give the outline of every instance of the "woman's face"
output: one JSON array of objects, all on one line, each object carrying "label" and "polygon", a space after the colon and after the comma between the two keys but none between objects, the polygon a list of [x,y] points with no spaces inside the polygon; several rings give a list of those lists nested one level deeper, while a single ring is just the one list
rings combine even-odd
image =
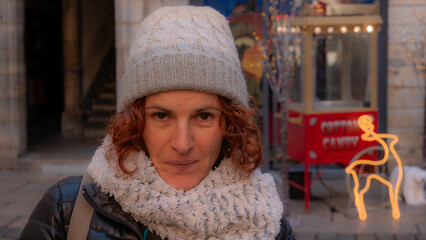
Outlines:
[{"label": "woman's face", "polygon": [[162,178],[170,185],[179,190],[189,190],[196,186],[203,179],[204,179],[212,168],[220,153],[223,136],[219,123],[222,116],[218,101],[218,97],[212,94],[194,91],[179,90],[175,91],[161,92],[156,94],[147,96],[145,104],[145,128],[143,134],[143,138],[154,165]]}]

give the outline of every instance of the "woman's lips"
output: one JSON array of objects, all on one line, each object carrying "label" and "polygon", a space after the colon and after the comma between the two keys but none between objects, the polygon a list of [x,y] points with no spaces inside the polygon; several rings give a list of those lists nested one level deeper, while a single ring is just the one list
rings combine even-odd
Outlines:
[{"label": "woman's lips", "polygon": [[177,170],[179,171],[183,171],[187,170],[197,163],[197,161],[175,161],[171,162],[167,162],[167,164],[171,166]]}]

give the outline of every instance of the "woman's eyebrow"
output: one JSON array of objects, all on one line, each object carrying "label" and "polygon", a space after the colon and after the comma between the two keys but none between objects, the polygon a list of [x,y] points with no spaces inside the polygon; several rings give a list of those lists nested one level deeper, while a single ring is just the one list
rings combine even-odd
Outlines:
[{"label": "woman's eyebrow", "polygon": [[160,110],[168,113],[172,112],[172,111],[163,107],[157,105],[153,105],[153,106],[146,107],[145,109],[149,109]]},{"label": "woman's eyebrow", "polygon": [[218,107],[212,106],[204,106],[206,107],[202,107],[200,108],[195,110],[195,112],[199,113],[200,112],[211,110],[221,111]]},{"label": "woman's eyebrow", "polygon": [[[204,106],[197,109],[193,112],[201,112],[209,110],[212,110],[221,111],[218,107],[212,106],[208,105],[210,106]],[[161,106],[155,105],[150,106],[146,107],[146,109],[153,109],[160,110],[166,112],[173,112],[173,111],[168,109]]]}]

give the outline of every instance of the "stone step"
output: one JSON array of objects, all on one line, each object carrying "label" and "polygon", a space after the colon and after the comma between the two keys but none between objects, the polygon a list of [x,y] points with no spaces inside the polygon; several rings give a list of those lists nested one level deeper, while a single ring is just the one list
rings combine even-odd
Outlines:
[{"label": "stone step", "polygon": [[114,88],[107,88],[103,87],[97,92],[102,93],[100,92],[104,93],[102,92],[116,94],[116,90],[115,86]]},{"label": "stone step", "polygon": [[99,95],[99,99],[103,101],[106,100],[112,102],[114,101],[115,103],[116,98],[116,94],[115,92],[111,92],[103,91],[105,92],[100,92]]},{"label": "stone step", "polygon": [[63,162],[65,161],[57,162],[46,162],[41,164],[40,168],[40,172],[43,173],[47,173],[51,174],[53,173],[58,174],[79,175],[83,175],[86,170],[89,163],[90,163],[90,159],[86,160],[88,161],[83,161],[79,162],[73,161]]},{"label": "stone step", "polygon": [[96,98],[92,99],[92,105],[95,104],[113,105],[115,105],[116,102],[115,99],[111,99],[99,98]]},{"label": "stone step", "polygon": [[109,82],[105,82],[103,85],[104,88],[107,89],[111,89],[109,90],[114,89],[115,91],[116,87],[116,82],[110,81]]},{"label": "stone step", "polygon": [[78,175],[83,175],[86,170],[89,163],[91,159],[92,154],[87,156],[87,159],[81,160],[83,159],[74,159],[64,156],[62,158],[42,160],[40,159],[35,159],[30,161],[19,159],[19,170],[26,172],[32,172],[48,174],[55,174]]},{"label": "stone step", "polygon": [[115,112],[116,108],[115,104],[98,103],[93,103],[92,106],[92,110],[99,111]]},{"label": "stone step", "polygon": [[18,166],[19,170],[26,172],[49,173],[53,173],[71,175],[80,175],[84,172],[94,153],[101,143],[95,138],[66,138],[59,135],[47,135],[42,137],[37,143],[33,143],[30,149],[26,153],[19,157]]},{"label": "stone step", "polygon": [[111,118],[109,115],[103,114],[88,114],[87,117],[87,122],[90,123],[108,123]]},{"label": "stone step", "polygon": [[105,134],[105,127],[100,127],[96,128],[92,127],[85,127],[83,130],[83,134],[84,138],[103,138]]}]

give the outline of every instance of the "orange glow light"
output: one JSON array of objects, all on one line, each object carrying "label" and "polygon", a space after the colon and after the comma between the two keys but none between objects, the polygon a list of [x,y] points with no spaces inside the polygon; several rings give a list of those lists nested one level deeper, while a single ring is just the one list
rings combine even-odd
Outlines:
[{"label": "orange glow light", "polygon": [[[346,174],[351,174],[354,180],[354,186],[353,190],[354,196],[354,203],[357,208],[360,220],[366,220],[367,218],[364,201],[364,195],[369,189],[372,179],[376,179],[388,187],[389,191],[389,197],[392,209],[392,215],[394,219],[400,219],[400,212],[398,202],[398,194],[403,175],[403,167],[400,159],[393,146],[398,142],[399,138],[395,135],[389,134],[378,134],[374,132],[374,127],[372,118],[367,115],[363,115],[358,118],[358,125],[365,133],[362,134],[361,139],[365,141],[376,141],[383,147],[384,155],[381,160],[364,160],[360,159],[351,163],[345,170]],[[361,191],[358,190],[360,189],[357,173],[354,169],[357,166],[365,164],[370,165],[384,165],[388,160],[389,150],[394,157],[397,163],[398,171],[398,177],[394,188],[389,181],[376,174],[370,174],[367,178],[365,186]],[[382,139],[384,138],[392,139],[389,145]]]}]

